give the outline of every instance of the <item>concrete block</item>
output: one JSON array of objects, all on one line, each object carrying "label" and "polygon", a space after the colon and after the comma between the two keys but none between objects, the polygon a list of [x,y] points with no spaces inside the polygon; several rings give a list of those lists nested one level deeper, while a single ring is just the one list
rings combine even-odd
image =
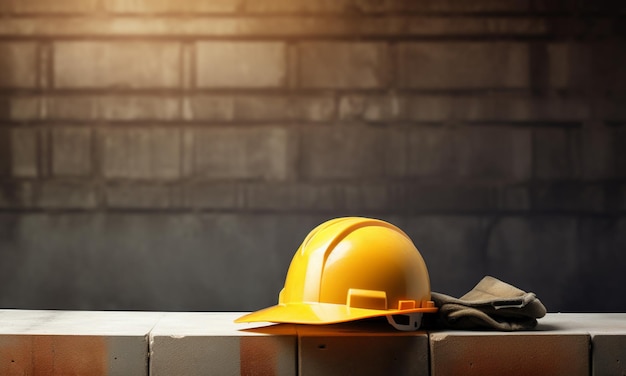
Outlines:
[{"label": "concrete block", "polygon": [[614,154],[613,133],[611,129],[603,127],[597,129],[584,130],[581,132],[582,152],[582,164],[581,168],[582,172],[582,178],[591,180],[610,179],[615,175],[613,163],[613,158]]},{"label": "concrete block", "polygon": [[336,187],[330,184],[253,184],[246,187],[245,205],[248,209],[255,210],[287,211],[294,210],[300,210],[312,212],[326,212],[340,209],[343,205],[342,197]]},{"label": "concrete block", "polygon": [[31,374],[62,375],[74,374],[105,375],[148,375],[148,334],[163,313],[153,312],[116,312],[1,310],[0,319],[4,323],[0,331],[0,373],[4,375]]},{"label": "concrete block", "polygon": [[584,3],[563,3],[556,1],[538,1],[532,4],[532,9],[541,12],[582,12],[589,11],[601,13],[607,12],[613,14],[620,12],[624,8],[623,4],[610,2],[596,4],[592,3],[588,4]]},{"label": "concrete block", "polygon": [[626,109],[621,105],[622,103],[620,98],[616,96],[612,98],[604,98],[600,101],[597,102],[595,108],[594,106],[594,111],[598,113],[598,117],[604,119],[607,123],[622,124],[626,121]]},{"label": "concrete block", "polygon": [[312,2],[304,0],[274,0],[261,2],[250,0],[245,0],[243,6],[245,11],[253,13],[292,13],[296,14],[311,13],[337,13],[352,9],[352,0],[324,0]]},{"label": "concrete block", "polygon": [[585,184],[573,182],[555,182],[551,183],[535,183],[531,188],[531,195],[532,209],[536,211],[561,212],[602,212],[607,209],[605,190],[604,186],[600,184]]},{"label": "concrete block", "polygon": [[32,207],[34,192],[33,183],[25,181],[2,181],[0,184],[0,208],[9,209],[23,209]]},{"label": "concrete block", "polygon": [[[221,12],[223,17],[212,17],[218,15],[219,11],[193,13],[211,17],[210,23],[201,17],[178,17],[192,15],[191,11],[170,12],[168,17],[161,11],[150,13],[141,9],[144,5],[161,4],[162,0],[151,2],[139,1],[127,2],[125,14],[113,14],[122,17],[113,22],[106,18],[90,17],[74,17],[68,22],[59,24],[54,17],[33,18],[29,17],[7,18],[0,26],[0,35],[7,37],[63,36],[68,37],[90,35],[100,37],[130,36],[139,38],[148,34],[160,37],[180,37],[184,39],[239,39],[260,40],[293,39],[334,39],[351,40],[355,38],[380,39],[444,38],[493,39],[534,38],[560,35],[559,31],[567,30],[566,35],[580,35],[588,25],[581,20],[563,19],[551,20],[539,17],[509,17],[505,15],[482,15],[478,17],[459,17],[452,19],[446,14],[426,16],[422,14],[391,10],[382,17],[371,16],[355,17],[360,11],[350,0],[305,2],[301,0],[285,1],[285,11],[278,10],[260,17],[254,17],[263,10],[246,13],[252,17],[239,17]],[[296,14],[288,9],[314,9],[320,5],[336,9],[345,8],[346,14],[342,17],[329,17],[332,13],[318,13],[316,17],[307,17],[313,13],[304,11]],[[611,20],[599,18],[592,27],[599,31],[594,36],[605,37],[610,36]],[[216,8],[221,6],[220,1],[195,3],[199,8],[210,8],[215,2]],[[372,8],[385,9],[390,2],[372,1]],[[187,0],[182,2],[166,4],[171,8],[184,7],[192,4]],[[139,17],[123,17],[137,15],[159,15],[158,20]],[[255,2],[251,6],[262,8],[268,4]],[[185,67],[190,60],[191,53],[183,58]],[[184,71],[185,79],[190,78],[189,71]]]},{"label": "concrete block", "polygon": [[532,134],[530,129],[492,126],[477,126],[455,131],[456,142],[453,144],[456,151],[458,173],[460,177],[491,179],[514,181],[527,181],[532,175]]},{"label": "concrete block", "polygon": [[471,213],[488,211],[496,209],[497,203],[497,194],[495,190],[488,186],[482,185],[439,183],[415,183],[413,184],[396,185],[396,189],[394,201],[394,206],[403,209],[403,212],[412,213]]},{"label": "concrete block", "polygon": [[[410,12],[447,13],[520,13],[530,10],[530,2],[527,0],[518,0],[505,2],[505,3],[494,0],[484,0],[468,2],[460,0],[445,0],[443,1],[431,0],[416,2],[410,2],[399,0],[385,2],[392,11]],[[368,5],[378,3],[370,0],[357,0],[356,2],[361,9]]]},{"label": "concrete block", "polygon": [[46,109],[45,118],[55,120],[88,120],[101,119],[115,121],[144,120],[171,120],[181,118],[179,97],[164,95],[117,95],[82,95],[78,96],[72,95],[55,96],[46,98]]},{"label": "concrete block", "polygon": [[614,132],[613,145],[613,149],[615,152],[613,156],[614,160],[615,172],[618,178],[622,178],[626,177],[626,148],[622,147],[626,144],[626,127],[622,126],[615,128]]},{"label": "concrete block", "polygon": [[621,39],[617,42],[611,41],[600,43],[598,47],[593,49],[589,54],[594,60],[594,70],[592,74],[594,78],[601,82],[591,87],[602,89],[612,93],[624,93],[626,90],[626,74],[623,69],[623,65],[626,60],[626,51],[625,53],[626,44]]},{"label": "concrete block", "polygon": [[[546,46],[546,52],[549,64],[549,85],[552,87],[565,88],[573,83],[575,88],[576,83],[580,83],[580,79],[575,76],[581,74],[589,74],[588,67],[589,59],[582,56],[576,56],[576,50],[571,44],[561,43],[553,43]],[[575,56],[579,59],[583,59],[584,64],[574,62]]]},{"label": "concrete block", "polygon": [[537,122],[541,121],[570,123],[583,121],[589,117],[591,113],[591,107],[587,101],[574,98],[557,98],[543,99],[515,98],[505,98],[501,100],[495,98],[487,101],[485,109],[474,111],[470,110],[470,119],[475,120],[504,119],[523,122],[528,121]]},{"label": "concrete block", "polygon": [[44,118],[52,120],[96,120],[99,116],[99,101],[96,96],[84,95],[77,96],[69,95],[64,95],[62,96],[51,96],[44,99],[45,111]]},{"label": "concrete block", "polygon": [[387,150],[384,130],[371,127],[321,127],[302,129],[300,133],[300,172],[304,178],[313,179],[334,179],[371,178],[384,176],[385,172]]},{"label": "concrete block", "polygon": [[182,191],[182,204],[184,207],[200,209],[235,209],[244,207],[244,194],[242,185],[234,183],[226,183],[217,182],[213,183],[197,183],[191,184],[181,187]]},{"label": "concrete block", "polygon": [[170,208],[175,205],[175,197],[174,188],[166,185],[148,184],[108,184],[105,190],[105,205],[110,208],[131,209],[161,209]]},{"label": "concrete block", "polygon": [[509,185],[499,188],[498,194],[499,209],[506,211],[528,211],[531,207],[531,195],[529,187],[522,185]]},{"label": "concrete block", "polygon": [[40,119],[42,116],[42,98],[35,96],[25,96],[23,97],[14,97],[10,100],[9,109],[9,120],[14,120],[23,121]]},{"label": "concrete block", "polygon": [[[417,95],[406,97],[405,102],[406,109],[403,118],[410,120],[422,122],[436,122],[444,120],[449,120],[458,117],[462,119],[467,117],[464,104],[468,101],[460,98],[455,98],[448,96]],[[482,107],[480,102],[476,107]]]},{"label": "concrete block", "polygon": [[4,41],[0,43],[0,88],[34,88],[37,84],[36,80],[37,70],[37,47],[36,43],[30,42]]},{"label": "concrete block", "polygon": [[[453,296],[460,297],[470,290],[485,274],[484,240],[488,230],[488,222],[481,215],[461,216],[457,214],[445,215],[430,215],[409,216],[402,225],[402,229],[408,234],[422,255],[428,267],[432,290]],[[423,199],[428,200],[428,196]]]},{"label": "concrete block", "polygon": [[150,1],[146,0],[132,1],[124,0],[106,0],[105,7],[108,11],[116,13],[136,13],[143,14],[166,13],[191,13],[195,14],[202,13],[229,13],[237,10],[243,0],[222,0],[202,1],[186,0],[173,2],[166,0]]},{"label": "concrete block", "polygon": [[605,204],[605,210],[609,213],[613,213],[626,212],[626,184],[613,182],[609,182],[604,184]]},{"label": "concrete block", "polygon": [[470,97],[462,96],[432,95],[416,95],[407,97],[406,111],[404,117],[408,120],[430,122],[450,120],[480,122],[533,122],[564,123],[579,122],[588,118],[591,112],[591,107],[588,101],[572,98],[546,98],[536,99],[525,97],[509,97],[501,95],[496,96],[486,95],[482,96],[476,95]]},{"label": "concrete block", "polygon": [[428,335],[424,332],[402,332],[394,330],[383,318],[382,322],[362,323],[350,323],[321,326],[309,326],[301,325],[297,327],[299,343],[298,350],[299,375],[345,375],[349,374],[368,375],[380,375],[384,374],[403,375],[429,375],[428,354]]},{"label": "concrete block", "polygon": [[93,209],[97,207],[98,201],[96,187],[90,184],[86,183],[59,181],[46,181],[38,185],[38,193],[36,199],[35,206],[47,209]]},{"label": "concrete block", "polygon": [[160,128],[136,128],[112,129],[101,130],[98,134],[102,152],[102,167],[103,175],[107,178],[152,179],[173,179],[180,176],[181,144],[181,133],[178,129]]},{"label": "concrete block", "polygon": [[16,177],[34,177],[38,176],[38,160],[39,154],[38,150],[39,138],[39,131],[35,128],[12,128],[10,132],[11,139],[9,149],[11,152],[9,158],[11,167],[12,175]]},{"label": "concrete block", "polygon": [[580,131],[575,129],[551,128],[533,129],[533,163],[534,169],[533,174],[535,178],[544,179],[571,179],[579,177],[581,168],[580,153]]},{"label": "concrete block", "polygon": [[417,3],[398,0],[390,1],[355,0],[345,0],[335,1],[325,0],[312,3],[304,0],[275,0],[261,2],[250,0],[245,2],[245,11],[257,13],[319,13],[323,14],[332,13],[352,13],[356,11],[364,13],[399,12],[462,13],[486,13],[513,12],[517,13],[529,10],[530,6],[528,0],[519,0],[503,3],[492,0],[483,0],[469,3],[457,0],[436,1],[432,0]]},{"label": "concrete block", "polygon": [[98,103],[100,117],[107,120],[118,120],[122,121],[133,120],[171,120],[180,118],[180,101],[178,97],[174,96],[125,96],[115,95],[113,96],[104,96],[99,99]]},{"label": "concrete block", "polygon": [[51,74],[52,48],[52,44],[47,42],[38,45],[37,68],[37,84],[39,88],[44,89],[51,89]]},{"label": "concrete block", "polygon": [[0,120],[19,121],[36,120],[40,118],[40,98],[36,96],[12,96],[8,97],[0,97]]},{"label": "concrete block", "polygon": [[411,127],[390,127],[385,131],[386,139],[386,149],[387,147],[385,158],[386,165],[385,167],[387,176],[395,177],[400,176],[400,177],[407,176],[409,147],[408,135],[411,130]]},{"label": "concrete block", "polygon": [[271,96],[266,94],[262,96],[243,96],[235,97],[234,102],[234,117],[238,120],[295,120],[314,121],[318,122],[331,120],[335,114],[335,101],[333,97],[328,95]]},{"label": "concrete block", "polygon": [[93,12],[97,10],[98,4],[98,0],[65,0],[52,2],[39,0],[21,0],[17,1],[13,1],[13,12],[20,14],[68,14]]},{"label": "concrete block", "polygon": [[476,107],[483,109],[488,106],[484,104],[486,100],[479,101],[478,99],[473,100],[478,104],[474,106],[469,105],[470,99],[459,97],[452,97],[440,95],[436,96],[430,95],[414,95],[406,98],[406,112],[404,117],[409,120],[428,122],[435,122],[444,120],[461,119],[469,118],[469,107]]},{"label": "concrete block", "polygon": [[184,118],[188,120],[233,120],[235,114],[234,107],[234,99],[232,96],[214,95],[195,95],[197,96],[186,97],[184,100],[183,110]]},{"label": "concrete block", "polygon": [[[466,39],[483,38],[490,36],[501,38],[506,37],[534,37],[550,35],[551,31],[550,27],[551,23],[544,19],[537,17],[528,18],[524,17],[510,17],[484,14],[479,17],[458,17],[453,19],[446,15],[425,15],[423,11],[417,11],[413,17],[400,16],[395,18],[387,17],[368,17],[369,22],[364,22],[360,25],[353,27],[360,31],[360,35],[371,37],[384,36],[427,37],[448,37],[452,39],[461,37]],[[402,8],[410,8],[414,5],[418,6],[422,4],[400,0],[398,10],[389,11],[400,15],[407,15]],[[378,2],[371,8],[383,9],[393,1]],[[394,8],[393,4],[388,8]]]},{"label": "concrete block", "polygon": [[[612,296],[621,296],[623,270],[623,266],[626,262],[626,255],[623,251],[626,246],[626,218],[623,214],[615,217],[607,216],[585,216],[579,219],[577,245],[582,251],[580,258],[582,266],[577,278],[571,282],[570,286],[578,292],[577,296],[583,295],[587,297],[584,302],[578,300],[575,296],[571,296],[567,303],[572,307],[572,311],[623,312],[625,310],[619,307],[621,300],[608,298]],[[601,294],[595,293],[602,290]]]},{"label": "concrete block", "polygon": [[[408,137],[407,160],[407,169],[406,173],[410,176],[427,177],[451,177],[481,179],[492,179],[514,181],[524,181],[531,177],[532,169],[532,144],[531,131],[527,129],[501,126],[474,126],[459,128],[422,127],[409,130]],[[492,158],[495,154],[499,158]]]},{"label": "concrete block", "polygon": [[11,130],[8,128],[0,128],[0,177],[9,176],[11,175],[12,165],[12,139]]},{"label": "concrete block", "polygon": [[626,372],[626,368],[624,364],[626,357],[626,315],[622,313],[602,314],[571,314],[550,314],[540,321],[540,328],[544,327],[549,328],[554,331],[565,332],[585,332],[589,334],[591,338],[591,375],[620,375]]},{"label": "concrete block", "polygon": [[389,83],[388,70],[388,47],[385,43],[371,42],[303,42],[298,47],[298,65],[297,82],[300,87],[309,88],[379,88],[384,87]]},{"label": "concrete block", "polygon": [[449,331],[447,332],[430,332],[431,370],[431,375],[435,376],[464,374],[469,375],[503,374],[512,375],[546,374],[559,375],[588,375],[590,366],[589,351],[589,336],[583,333],[565,335],[557,332],[535,333],[521,332],[510,333],[496,332],[471,332]]},{"label": "concrete block", "polygon": [[297,375],[297,338],[295,327],[291,325],[283,325],[264,328],[261,324],[234,324],[233,320],[243,314],[231,313],[169,313],[160,320],[150,333],[150,374],[155,376],[162,375],[204,375],[209,374],[222,375],[231,374],[254,375]]},{"label": "concrete block", "polygon": [[384,121],[396,120],[402,117],[406,104],[403,97],[391,94],[392,95],[349,95],[341,97],[339,103],[339,115],[340,119],[345,120]]},{"label": "concrete block", "polygon": [[0,371],[6,375],[31,374],[43,374],[52,375],[75,374],[108,375],[108,341],[98,337],[88,336],[65,337],[61,336],[29,336],[18,335],[14,336],[0,336],[0,345]]},{"label": "concrete block", "polygon": [[52,210],[24,213],[8,212],[0,213],[0,245],[3,250],[3,261],[0,265],[0,305],[6,307],[61,309],[137,310],[200,311],[251,310],[275,304],[293,254],[308,232],[318,224],[328,219],[328,215],[296,215],[285,213],[239,213],[232,211],[163,211],[159,212],[104,210]]},{"label": "concrete block", "polygon": [[596,376],[603,375],[620,375],[626,373],[626,366],[623,365],[626,360],[626,335],[622,329],[619,335],[616,333],[594,334],[592,338],[593,345],[592,371],[592,375]]},{"label": "concrete block", "polygon": [[362,183],[360,184],[345,184],[341,186],[345,200],[345,209],[350,212],[358,213],[385,212],[392,212],[402,206],[402,204],[396,205],[398,203],[391,197],[393,194],[393,189],[390,189],[388,185],[383,183]]},{"label": "concrete block", "polygon": [[615,92],[623,91],[626,87],[624,83],[626,77],[621,68],[626,57],[623,51],[625,43],[614,41],[603,41],[599,42],[573,43],[559,43],[549,44],[546,48],[549,60],[549,69],[550,85],[559,89],[588,89]]},{"label": "concrete block", "polygon": [[455,131],[449,129],[437,127],[412,128],[408,133],[407,138],[408,146],[406,149],[407,160],[406,165],[406,173],[408,176],[437,177],[451,177],[456,175],[458,167],[457,160],[458,160],[455,135]]},{"label": "concrete block", "polygon": [[195,84],[194,68],[195,56],[195,44],[190,41],[183,41],[181,48],[181,65],[182,69],[181,74],[181,85],[183,89],[190,89],[194,88]]},{"label": "concrete block", "polygon": [[175,42],[150,42],[128,41],[111,42],[99,41],[58,41],[53,44],[53,77],[55,88],[177,88],[180,84],[180,45]]},{"label": "concrete block", "polygon": [[289,139],[289,133],[286,129],[277,127],[250,127],[248,128],[227,128],[195,129],[187,131],[193,141],[193,153],[192,170],[194,175],[205,178],[220,179],[226,178],[235,179],[255,179],[282,180],[286,179],[290,170],[289,163],[290,163],[288,143]]},{"label": "concrete block", "polygon": [[584,249],[579,241],[577,221],[575,217],[551,215],[527,217],[517,216],[502,216],[490,225],[486,240],[486,258],[484,274],[492,275],[526,291],[533,291],[547,304],[550,311],[561,311],[578,300],[582,290],[571,286],[579,286],[582,271],[587,269]]},{"label": "concrete block", "polygon": [[216,41],[196,42],[196,67],[197,87],[249,87],[253,88],[280,87],[284,85],[286,78],[286,45],[282,42],[251,42],[231,41],[227,42]]},{"label": "concrete block", "polygon": [[56,128],[51,130],[51,143],[52,141],[51,164],[52,174],[55,176],[84,176],[89,175],[92,171],[92,133],[90,129],[76,128]]},{"label": "concrete block", "polygon": [[397,83],[403,87],[431,89],[476,88],[524,88],[530,84],[528,60],[528,45],[522,43],[502,42],[449,42],[445,43],[422,42],[418,43],[400,43],[397,47],[398,63],[397,70],[398,74]]}]

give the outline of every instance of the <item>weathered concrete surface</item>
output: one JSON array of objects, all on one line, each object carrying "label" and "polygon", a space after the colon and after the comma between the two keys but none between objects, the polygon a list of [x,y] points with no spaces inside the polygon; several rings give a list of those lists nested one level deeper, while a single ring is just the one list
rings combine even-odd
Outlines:
[{"label": "weathered concrete surface", "polygon": [[294,325],[282,325],[278,327],[271,327],[265,334],[263,329],[255,330],[263,324],[234,324],[233,320],[242,314],[224,313],[170,313],[165,315],[153,329],[150,335],[150,375],[205,375],[209,374],[222,375],[297,375],[297,337]]},{"label": "weathered concrete surface", "polygon": [[591,369],[592,375],[621,375],[624,371],[626,327],[626,314],[570,314],[550,313],[540,320],[536,329],[522,332],[460,331],[438,330],[407,332],[396,331],[384,321],[372,320],[332,325],[300,325],[259,323],[235,324],[234,320],[245,312],[124,312],[0,310],[0,375],[40,374],[53,375],[79,374],[100,375],[242,374],[251,375],[343,375],[348,374],[377,375],[389,373],[404,375],[510,374],[515,375],[539,374],[588,375]]},{"label": "weathered concrete surface", "polygon": [[431,354],[431,372],[434,376],[463,374],[468,375],[476,375],[497,374],[518,375],[541,374],[577,375],[581,376],[588,375],[590,363],[588,354],[589,344],[589,338],[585,333],[566,335],[555,333],[542,335],[490,333],[444,332],[430,334]]},{"label": "weathered concrete surface", "polygon": [[547,315],[545,319],[541,320],[540,330],[541,329],[563,332],[567,331],[578,332],[582,331],[589,333],[591,340],[591,365],[592,375],[623,375],[626,371],[626,314],[622,313],[610,313],[608,314],[555,314]]},{"label": "weathered concrete surface", "polygon": [[294,250],[314,225],[339,215],[363,215],[388,219],[408,231],[427,261],[435,290],[459,297],[487,273],[537,295],[554,311],[626,311],[626,301],[609,297],[626,295],[622,266],[626,261],[626,105],[626,52],[623,27],[624,2],[607,1],[317,0],[0,0],[0,307],[87,309],[246,310],[274,303]]},{"label": "weathered concrete surface", "polygon": [[624,360],[626,356],[626,313],[602,314],[567,314],[551,313],[540,319],[536,330],[512,333],[477,331],[439,331],[429,332],[431,355],[431,375],[444,375],[467,374],[473,375],[496,374],[527,375],[532,374],[588,375],[590,369],[593,375],[621,375],[624,371]]},{"label": "weathered concrete surface", "polygon": [[383,319],[381,321],[371,322],[349,323],[321,326],[297,325],[297,332],[299,341],[298,352],[299,375],[345,375],[349,374],[364,375],[379,375],[383,374],[404,375],[429,375],[428,354],[428,336],[426,332],[401,332],[394,329]]},{"label": "weathered concrete surface", "polygon": [[[87,309],[192,310],[252,310],[275,303],[294,253],[309,231],[332,216],[349,215],[349,210],[331,209],[322,213],[309,215],[263,212],[244,214],[222,212],[172,213],[111,212],[95,214],[91,212],[10,214],[0,214],[0,252],[3,258],[0,268],[0,306],[21,308],[44,309],[73,307]],[[534,291],[550,310],[590,309],[619,311],[625,303],[618,299],[601,299],[597,291],[608,291],[614,296],[623,296],[625,286],[620,281],[626,221],[610,221],[589,218],[580,222],[567,218],[540,218],[437,215],[381,216],[405,230],[414,241],[427,263],[434,291],[460,296],[471,289],[484,275],[492,275],[527,291]],[[290,200],[291,205],[312,205],[316,196],[297,201],[289,193],[277,190],[274,197],[265,192],[266,200]],[[146,192],[141,199],[158,201],[160,196],[148,197]],[[259,193],[251,189],[247,195]]]},{"label": "weathered concrete surface", "polygon": [[324,220],[321,216],[290,216],[214,214],[118,214],[96,215],[87,212],[63,215],[36,214],[25,216],[0,216],[0,249],[4,258],[0,266],[0,306],[34,308],[61,308],[71,306],[78,308],[163,310],[251,310],[276,302],[293,254],[308,231]]},{"label": "weathered concrete surface", "polygon": [[153,312],[134,313],[130,312],[49,311],[0,310],[0,374],[5,375],[101,375],[148,375],[148,335],[163,313]]}]

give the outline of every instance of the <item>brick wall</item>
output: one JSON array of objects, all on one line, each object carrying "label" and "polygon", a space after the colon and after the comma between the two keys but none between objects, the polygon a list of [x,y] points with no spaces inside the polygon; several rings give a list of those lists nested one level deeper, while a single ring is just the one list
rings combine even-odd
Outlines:
[{"label": "brick wall", "polygon": [[537,293],[551,310],[626,311],[626,303],[608,298],[626,294],[622,266],[626,260],[626,59],[625,5],[615,2],[501,1],[305,0],[158,0],[0,0],[0,306],[27,308],[200,310],[250,310],[274,303],[293,252],[312,226],[338,215],[368,215],[393,221],[410,234],[428,263],[434,290],[459,296],[485,275],[490,274]]}]

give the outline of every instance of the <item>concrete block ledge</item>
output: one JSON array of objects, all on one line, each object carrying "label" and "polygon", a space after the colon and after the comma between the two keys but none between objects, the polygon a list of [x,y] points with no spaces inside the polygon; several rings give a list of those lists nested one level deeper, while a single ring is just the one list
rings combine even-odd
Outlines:
[{"label": "concrete block ledge", "polygon": [[233,320],[243,313],[209,312],[117,312],[0,310],[0,375],[320,375],[379,375],[383,374],[404,375],[489,375],[493,374],[522,375],[532,374],[561,375],[623,375],[626,371],[626,313],[602,314],[548,314],[535,330],[511,333],[484,331],[438,331],[397,332],[382,322],[363,322],[324,326],[249,324],[234,324]]}]

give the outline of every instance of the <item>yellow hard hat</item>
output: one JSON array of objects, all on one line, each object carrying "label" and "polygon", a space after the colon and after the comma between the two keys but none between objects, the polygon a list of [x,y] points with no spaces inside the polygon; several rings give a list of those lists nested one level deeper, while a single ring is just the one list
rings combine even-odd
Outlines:
[{"label": "yellow hard hat", "polygon": [[283,288],[280,293],[278,304],[240,317],[234,322],[264,322],[310,324],[330,324],[368,318],[385,316],[394,327],[401,330],[413,330],[418,329],[422,313],[438,311],[430,297],[430,282],[425,262],[409,237],[396,226],[381,220],[358,217],[335,218],[321,224],[309,233],[292,259]]}]

